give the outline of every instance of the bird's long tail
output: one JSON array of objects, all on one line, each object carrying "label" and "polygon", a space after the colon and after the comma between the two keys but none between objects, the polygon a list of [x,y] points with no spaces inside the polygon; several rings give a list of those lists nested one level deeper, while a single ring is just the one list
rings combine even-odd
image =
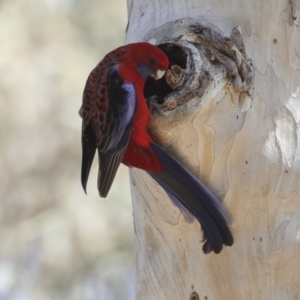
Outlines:
[{"label": "bird's long tail", "polygon": [[164,170],[159,173],[148,172],[163,188],[174,203],[185,213],[186,211],[193,215],[200,223],[202,228],[204,241],[203,250],[204,253],[208,253],[212,251],[218,253],[222,250],[223,244],[229,246],[233,245],[233,238],[228,226],[231,220],[224,208],[217,198],[181,164],[158,145],[152,142],[151,146],[153,150],[159,158],[163,166]]}]

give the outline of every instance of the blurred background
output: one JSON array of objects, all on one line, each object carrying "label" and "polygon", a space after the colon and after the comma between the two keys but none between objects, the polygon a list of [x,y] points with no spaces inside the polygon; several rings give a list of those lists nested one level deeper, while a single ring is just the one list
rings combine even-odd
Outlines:
[{"label": "blurred background", "polygon": [[87,76],[107,52],[123,44],[127,19],[126,0],[0,0],[0,113],[1,117],[0,196],[0,299],[44,300],[57,299],[106,299],[134,299],[133,232],[131,203],[127,168],[121,167],[108,197],[104,199],[99,198],[96,187],[97,173],[97,159],[94,163],[90,177],[87,197],[83,192],[80,182],[81,152],[81,122],[78,113]]}]

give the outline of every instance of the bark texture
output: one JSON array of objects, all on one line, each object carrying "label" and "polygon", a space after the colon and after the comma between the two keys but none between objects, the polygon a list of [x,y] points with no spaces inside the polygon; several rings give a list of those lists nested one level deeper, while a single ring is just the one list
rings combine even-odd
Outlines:
[{"label": "bark texture", "polygon": [[188,224],[160,187],[143,171],[131,170],[131,177],[136,238],[137,288],[137,299],[150,300],[181,299],[300,299],[300,275],[298,263],[300,259],[300,63],[300,1],[279,1],[241,0],[224,1],[208,0],[198,1],[128,0],[129,20],[126,43],[149,39],[149,32],[168,22],[188,18],[206,20],[229,37],[234,27],[240,26],[247,53],[253,63],[252,69],[254,78],[253,87],[250,92],[251,97],[243,97],[232,88],[228,78],[220,78],[221,84],[214,86],[200,98],[192,100],[193,106],[186,104],[165,116],[156,115],[151,129],[158,142],[189,168],[223,203],[232,216],[234,223],[232,227],[235,243],[231,248],[224,248],[220,254],[204,255],[201,250],[201,234],[198,222]]}]

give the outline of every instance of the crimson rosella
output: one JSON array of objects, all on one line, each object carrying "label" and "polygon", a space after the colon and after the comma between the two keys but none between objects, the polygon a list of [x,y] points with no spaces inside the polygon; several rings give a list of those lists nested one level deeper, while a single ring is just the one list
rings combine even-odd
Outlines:
[{"label": "crimson rosella", "polygon": [[224,208],[215,196],[182,165],[161,147],[153,141],[148,132],[147,127],[151,121],[150,113],[143,92],[146,80],[150,76],[157,80],[163,76],[169,65],[169,60],[165,53],[157,47],[148,43],[135,43],[120,47],[106,55],[89,76],[84,90],[82,106],[80,112],[82,119],[82,146],[83,150],[81,176],[82,185],[85,192],[90,170],[96,150],[98,149],[99,162],[98,189],[101,197],[106,197],[109,191],[120,163],[147,171],[150,176],[163,188],[169,197],[182,211],[185,216],[196,217],[202,227],[204,244],[203,249],[204,253],[214,252],[219,253],[224,245],[231,246],[233,242],[233,238],[227,224],[229,218]]}]

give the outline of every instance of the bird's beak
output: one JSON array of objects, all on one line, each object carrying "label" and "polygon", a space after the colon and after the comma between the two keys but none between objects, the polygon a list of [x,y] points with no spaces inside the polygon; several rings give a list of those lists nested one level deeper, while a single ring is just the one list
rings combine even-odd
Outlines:
[{"label": "bird's beak", "polygon": [[166,71],[167,70],[162,70],[160,69],[158,70],[150,76],[155,79],[156,80],[157,80],[163,77]]}]

